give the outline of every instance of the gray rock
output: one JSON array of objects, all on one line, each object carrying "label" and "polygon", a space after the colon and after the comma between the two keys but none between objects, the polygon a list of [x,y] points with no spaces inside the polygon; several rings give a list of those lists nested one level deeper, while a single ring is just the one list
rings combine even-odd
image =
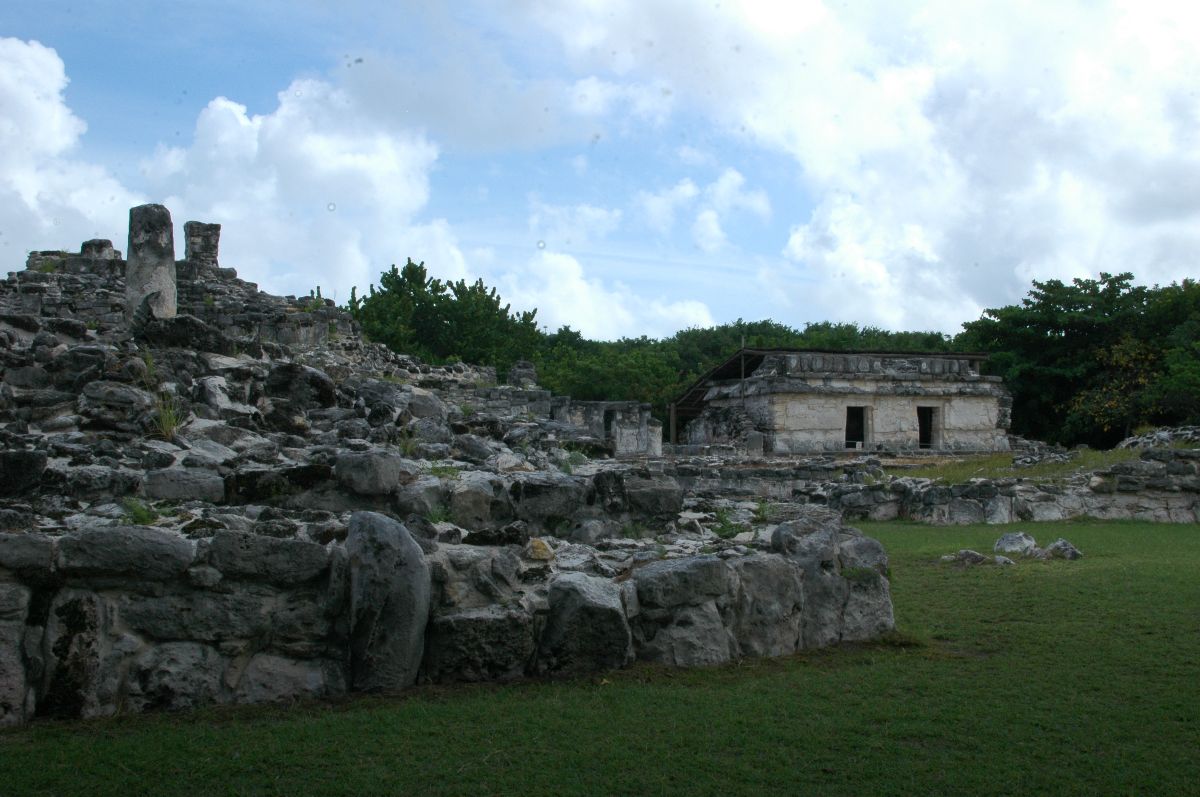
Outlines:
[{"label": "gray rock", "polygon": [[344,452],[338,456],[333,473],[341,485],[360,495],[389,495],[394,493],[403,485],[411,483],[420,477],[420,469],[417,464],[394,453],[380,450],[371,450],[360,452]]},{"label": "gray rock", "polygon": [[259,653],[250,660],[237,683],[235,698],[240,703],[276,702],[301,698],[317,698],[345,691],[344,679],[336,665],[320,660],[296,660],[267,653]]},{"label": "gray rock", "polygon": [[47,466],[47,454],[42,451],[6,450],[0,452],[0,496],[15,496],[27,494],[36,489]]},{"label": "gray rock", "polygon": [[949,554],[941,557],[941,561],[946,562],[956,562],[965,565],[977,565],[986,563],[990,561],[989,557],[970,549],[963,549],[954,554]]},{"label": "gray rock", "polygon": [[1058,558],[1070,560],[1076,560],[1082,558],[1083,554],[1072,544],[1063,538],[1059,538],[1045,548],[1045,552],[1049,558]]},{"label": "gray rock", "polygon": [[779,556],[761,555],[731,558],[728,564],[736,576],[736,585],[731,606],[731,628],[741,656],[780,656],[795,652],[802,644],[804,598],[802,569],[795,563]]},{"label": "gray rock", "polygon": [[293,539],[280,539],[234,531],[217,531],[208,543],[208,559],[225,577],[262,580],[279,585],[293,585],[312,580],[325,572],[329,565],[329,556],[324,546],[311,542]]},{"label": "gray rock", "polygon": [[193,548],[189,541],[171,532],[142,526],[113,526],[109,527],[95,527],[63,536],[58,543],[57,569],[65,575],[91,577],[133,577],[140,580],[165,581],[181,577],[192,562]]},{"label": "gray rock", "polygon": [[716,665],[729,661],[734,654],[736,643],[724,625],[715,601],[710,600],[696,605],[683,605],[664,610],[642,608],[633,625],[636,656],[641,660],[682,667]]},{"label": "gray rock", "polygon": [[1036,541],[1032,536],[1022,531],[1004,533],[995,543],[993,550],[998,553],[1011,553],[1023,556],[1029,556],[1037,546]]},{"label": "gray rock", "polygon": [[0,582],[0,728],[22,724],[29,719],[32,711],[30,686],[22,656],[23,645],[26,631],[26,620],[32,592],[24,585]]},{"label": "gray rock", "polygon": [[196,708],[217,701],[220,697],[222,680],[227,664],[226,660],[212,647],[194,642],[168,642],[147,649],[131,661],[125,707],[138,711],[157,709],[179,710]]},{"label": "gray rock", "polygon": [[383,515],[358,511],[351,516],[345,548],[349,559],[350,585],[351,683],[358,690],[388,690],[406,687],[414,682],[421,663],[424,635],[430,607],[430,572],[420,548],[403,525]]},{"label": "gray rock", "polygon": [[659,518],[673,518],[683,509],[683,492],[675,478],[665,476],[645,477],[637,477],[627,476],[624,481],[624,492],[630,511],[641,514]]},{"label": "gray rock", "polygon": [[20,533],[16,534],[0,533],[0,568],[5,568],[26,576],[37,574],[45,575],[49,573],[53,560],[53,543],[50,537],[33,533]]},{"label": "gray rock", "polygon": [[541,638],[538,663],[540,670],[582,672],[622,667],[633,660],[632,637],[621,600],[621,588],[611,580],[578,573],[564,573],[551,582],[549,593],[549,614]]},{"label": "gray rock", "polygon": [[450,488],[450,509],[451,519],[456,525],[472,531],[494,527],[511,517],[511,510],[503,479],[494,474],[478,471],[463,472]]},{"label": "gray rock", "polygon": [[730,590],[730,572],[722,560],[713,556],[697,556],[657,561],[636,570],[633,579],[636,585],[639,603],[642,607],[667,608],[682,605],[700,604],[718,596],[726,595]]},{"label": "gray rock", "polygon": [[225,498],[225,482],[221,476],[206,468],[192,468],[172,467],[147,472],[142,479],[141,489],[146,498],[153,500],[169,500],[173,501],[198,500],[221,504]]},{"label": "gray rock", "polygon": [[440,423],[445,423],[447,416],[447,408],[440,398],[432,392],[418,387],[412,387],[407,409],[412,416],[417,419],[431,419]]},{"label": "gray rock", "polygon": [[396,494],[395,503],[398,513],[404,516],[413,515],[429,516],[438,508],[446,504],[447,490],[440,479],[435,476],[420,476],[411,483],[401,486]]},{"label": "gray rock", "polygon": [[456,458],[479,464],[485,463],[494,452],[485,440],[474,434],[461,434],[454,437],[452,445],[452,452]]},{"label": "gray rock", "polygon": [[587,481],[566,474],[543,471],[539,472],[515,474],[509,492],[514,514],[519,518],[544,528],[564,527],[580,514],[586,505],[588,486]]},{"label": "gray rock", "polygon": [[128,384],[110,381],[96,380],[85,385],[78,399],[77,412],[92,424],[120,430],[133,431],[140,429],[139,418],[154,406],[154,397],[146,391]]},{"label": "gray rock", "polygon": [[335,406],[337,399],[336,386],[331,378],[325,373],[314,368],[294,363],[282,363],[272,368],[265,382],[265,390],[268,396],[284,399],[295,409],[303,410]]},{"label": "gray rock", "polygon": [[434,682],[463,681],[509,680],[523,676],[532,662],[536,649],[533,619],[528,612],[518,608],[507,608],[494,605],[482,608],[467,609],[434,616],[430,621],[426,652],[422,668],[423,677]]}]

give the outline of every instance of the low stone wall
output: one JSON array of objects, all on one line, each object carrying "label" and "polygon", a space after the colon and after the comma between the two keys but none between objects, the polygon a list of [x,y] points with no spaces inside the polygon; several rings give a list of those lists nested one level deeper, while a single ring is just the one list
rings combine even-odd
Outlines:
[{"label": "low stone wall", "polygon": [[946,486],[919,479],[899,479],[887,484],[839,484],[810,497],[841,511],[848,518],[884,520],[900,518],[936,524],[1009,523],[1024,521],[1056,521],[1084,517],[1103,519],[1183,523],[1200,522],[1200,449],[1150,449],[1143,452],[1140,460],[1125,462],[1063,484],[1034,483],[1020,479],[974,480],[970,483]]},{"label": "low stone wall", "polygon": [[94,526],[57,537],[38,533],[0,534],[0,726],[20,724],[36,716],[89,717],[153,709],[181,709],[212,703],[250,703],[404,688],[418,681],[472,681],[514,678],[538,673],[595,671],[643,660],[679,666],[715,664],[746,656],[773,656],[844,641],[872,639],[894,627],[886,554],[877,542],[843,526],[834,512],[816,509],[800,520],[779,525],[765,549],[728,545],[706,554],[699,538],[671,544],[623,539],[599,549],[552,539],[533,538],[524,545],[474,546],[417,537],[388,516],[363,511],[350,516],[345,540],[326,543],[226,530],[199,537],[147,526]]}]

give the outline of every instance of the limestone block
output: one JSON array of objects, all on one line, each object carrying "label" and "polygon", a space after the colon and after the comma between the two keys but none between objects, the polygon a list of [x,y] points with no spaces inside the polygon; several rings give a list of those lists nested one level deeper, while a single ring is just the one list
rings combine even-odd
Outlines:
[{"label": "limestone block", "polygon": [[786,655],[797,650],[801,643],[804,598],[802,572],[797,564],[777,556],[758,555],[731,559],[729,565],[736,576],[738,584],[731,607],[731,628],[741,656],[775,656]]},{"label": "limestone block", "polygon": [[551,582],[549,593],[549,616],[541,638],[538,668],[545,671],[585,672],[624,666],[633,660],[632,637],[621,600],[621,587],[610,579],[591,576],[580,573],[563,573]]},{"label": "limestone block", "polygon": [[216,701],[220,695],[222,678],[227,662],[213,647],[193,642],[169,642],[147,649],[133,659],[127,680],[126,706],[136,711],[159,709],[175,710],[196,708]]},{"label": "limestone block", "polygon": [[166,319],[175,317],[177,312],[176,273],[172,222],[169,210],[161,205],[149,204],[135,207],[130,210],[128,257],[126,272],[126,320],[131,318],[145,299],[155,318]]},{"label": "limestone block", "polygon": [[193,547],[191,542],[173,533],[141,526],[90,527],[59,539],[57,568],[62,574],[92,577],[133,577],[140,580],[161,581],[169,580],[182,576],[192,561]]},{"label": "limestone block", "polygon": [[422,667],[423,677],[436,682],[456,681],[510,680],[524,675],[536,651],[533,617],[522,608],[506,608],[494,605],[483,608],[468,609],[434,617],[430,621],[425,657]]},{"label": "limestone block", "polygon": [[147,471],[142,480],[141,491],[148,499],[181,501],[190,500],[200,500],[219,504],[225,499],[225,483],[223,478],[208,468],[177,467]]},{"label": "limestone block", "polygon": [[324,546],[303,540],[275,538],[235,531],[217,531],[208,543],[208,561],[226,577],[261,580],[280,585],[294,585],[310,581],[325,572],[329,565],[329,556]]},{"label": "limestone block", "polygon": [[429,614],[431,589],[429,568],[420,548],[403,525],[387,516],[370,512],[356,512],[351,516],[346,544],[350,572],[351,684],[358,690],[392,690],[409,686],[415,681],[422,658],[425,629]]},{"label": "limestone block", "polygon": [[26,617],[31,597],[30,589],[19,584],[0,582],[0,727],[19,725],[28,720],[30,691],[24,663],[22,659],[23,643],[26,630]]}]

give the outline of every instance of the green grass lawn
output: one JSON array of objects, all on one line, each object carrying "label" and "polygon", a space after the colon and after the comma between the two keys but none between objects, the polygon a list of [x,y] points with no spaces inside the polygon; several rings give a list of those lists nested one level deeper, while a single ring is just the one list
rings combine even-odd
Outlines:
[{"label": "green grass lawn", "polygon": [[[713,669],[684,671],[644,667],[577,680],[460,688],[417,689],[403,696],[270,708],[231,709],[72,723],[44,723],[0,734],[0,794],[187,795],[232,794],[904,794],[1200,794],[1200,526],[1083,522],[996,527],[937,528],[904,524],[861,524],[885,543],[892,556],[893,594],[901,633],[888,643],[834,649]],[[968,546],[986,552],[1000,532],[1027,529],[1043,544],[1064,535],[1084,551],[1084,560],[965,570],[936,562],[939,555]]]}]

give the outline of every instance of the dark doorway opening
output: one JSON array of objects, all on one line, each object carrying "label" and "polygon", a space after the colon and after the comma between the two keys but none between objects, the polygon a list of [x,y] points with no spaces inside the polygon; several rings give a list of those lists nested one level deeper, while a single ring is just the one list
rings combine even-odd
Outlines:
[{"label": "dark doorway opening", "polygon": [[845,442],[845,447],[856,449],[865,447],[866,435],[865,407],[847,407]]},{"label": "dark doorway opening", "polygon": [[924,449],[934,448],[935,442],[934,428],[936,417],[936,407],[917,407],[918,423],[918,442],[919,448]]}]

